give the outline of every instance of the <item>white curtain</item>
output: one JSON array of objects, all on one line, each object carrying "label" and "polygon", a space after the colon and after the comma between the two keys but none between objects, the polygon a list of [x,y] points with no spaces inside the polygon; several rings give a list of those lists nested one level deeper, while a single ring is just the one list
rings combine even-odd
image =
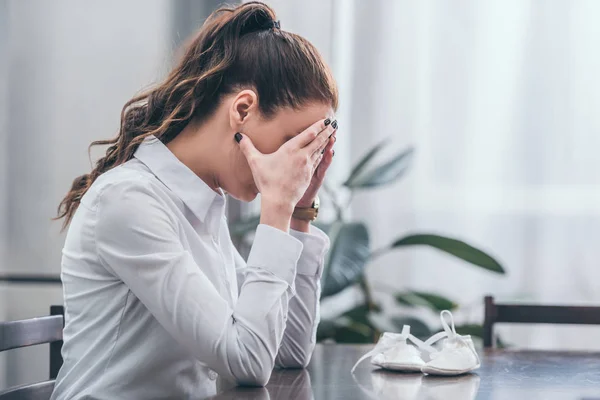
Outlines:
[{"label": "white curtain", "polygon": [[[482,271],[425,248],[387,255],[369,266],[369,277],[374,287],[409,288],[441,293],[467,306],[457,313],[463,322],[482,322],[483,295],[492,294],[500,301],[522,301],[550,304],[600,304],[600,265],[597,248],[600,231],[600,121],[600,24],[600,2],[593,0],[499,0],[479,1],[339,0],[291,2],[270,1],[278,13],[283,27],[298,32],[314,42],[333,66],[341,91],[340,123],[333,180],[339,181],[367,149],[387,136],[394,140],[388,154],[411,144],[417,149],[414,165],[405,180],[394,186],[357,195],[352,208],[353,218],[368,221],[374,247],[380,247],[406,232],[436,232],[457,237],[493,253],[509,272],[505,278]],[[545,348],[600,348],[600,327],[500,327],[501,338],[516,345]],[[391,308],[388,297],[381,298]]]}]

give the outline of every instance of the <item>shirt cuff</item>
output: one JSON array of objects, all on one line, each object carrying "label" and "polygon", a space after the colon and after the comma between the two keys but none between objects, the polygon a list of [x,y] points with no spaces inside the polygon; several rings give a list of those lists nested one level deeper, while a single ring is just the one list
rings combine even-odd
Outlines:
[{"label": "shirt cuff", "polygon": [[250,267],[257,267],[262,268],[272,273],[287,282],[290,287],[294,287],[293,283],[295,279],[297,264],[303,249],[302,242],[288,234],[280,230],[264,224],[260,224],[257,228],[253,244],[246,264]]},{"label": "shirt cuff", "polygon": [[327,235],[321,230],[313,225],[310,225],[310,233],[306,233],[293,230],[289,233],[303,244],[303,250],[298,262],[297,273],[305,275],[314,275],[320,278],[322,274],[325,256],[330,246],[330,241]]}]

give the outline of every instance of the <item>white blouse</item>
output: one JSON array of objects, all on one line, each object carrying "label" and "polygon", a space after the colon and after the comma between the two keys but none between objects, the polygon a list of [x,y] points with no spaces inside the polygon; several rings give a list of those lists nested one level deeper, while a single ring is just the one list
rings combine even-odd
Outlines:
[{"label": "white blouse", "polygon": [[265,385],[274,366],[303,368],[309,361],[315,345],[319,311],[320,281],[324,256],[329,246],[327,235],[312,226],[310,235],[293,231],[288,234],[266,225],[259,226],[246,264],[231,242],[225,216],[225,197],[216,193],[175,157],[162,142],[151,136],[138,148],[133,159],[101,175],[84,196],[70,226],[63,251],[62,274],[66,319],[62,354],[65,361],[57,379],[52,399],[120,399],[199,398],[217,393],[217,378],[240,384]]}]

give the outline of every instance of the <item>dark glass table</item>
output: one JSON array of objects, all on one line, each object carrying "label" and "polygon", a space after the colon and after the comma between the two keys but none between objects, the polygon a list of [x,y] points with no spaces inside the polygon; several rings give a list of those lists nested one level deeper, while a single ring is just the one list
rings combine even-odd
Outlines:
[{"label": "dark glass table", "polygon": [[388,399],[411,400],[424,399],[441,400],[502,399],[516,400],[525,399],[529,400],[578,399],[583,400],[600,399],[600,353],[552,352],[495,350],[480,353],[482,365],[476,373],[455,377],[434,377],[421,374],[389,372],[374,368],[367,359],[356,370],[354,376],[350,374],[350,369],[358,358],[373,347],[369,345],[346,345],[318,344],[309,367],[305,370],[275,370],[266,388],[233,388],[224,391],[210,399],[303,400],[319,400]]}]

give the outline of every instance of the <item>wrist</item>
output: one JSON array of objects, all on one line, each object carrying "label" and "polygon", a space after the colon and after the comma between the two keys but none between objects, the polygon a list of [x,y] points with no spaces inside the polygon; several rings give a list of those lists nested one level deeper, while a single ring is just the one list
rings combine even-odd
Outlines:
[{"label": "wrist", "polygon": [[305,233],[309,233],[310,231],[310,221],[300,219],[291,217],[290,226],[293,230]]},{"label": "wrist", "polygon": [[293,205],[273,199],[263,198],[261,200],[261,214],[260,223],[268,225],[286,232],[289,232],[292,214],[294,209]]},{"label": "wrist", "polygon": [[272,212],[276,214],[287,215],[291,218],[291,214],[293,213],[294,209],[294,204],[288,201],[283,201],[280,199],[276,198],[261,196],[261,211],[268,211]]}]

